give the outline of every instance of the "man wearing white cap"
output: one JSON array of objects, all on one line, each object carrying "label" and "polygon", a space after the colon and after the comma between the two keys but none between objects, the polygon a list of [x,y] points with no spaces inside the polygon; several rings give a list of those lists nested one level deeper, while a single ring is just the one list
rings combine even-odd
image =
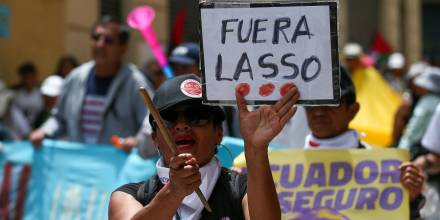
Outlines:
[{"label": "man wearing white cap", "polygon": [[44,107],[44,108],[37,117],[34,124],[33,123],[33,128],[37,128],[41,126],[49,117],[53,108],[54,108],[58,97],[60,95],[62,86],[63,84],[63,78],[59,76],[55,75],[52,75],[45,79],[40,89],[41,94],[43,95]]},{"label": "man wearing white cap", "polygon": [[400,94],[404,93],[406,88],[405,81],[405,74],[404,70],[405,66],[405,60],[404,56],[400,53],[395,53],[391,54],[388,60],[387,66],[387,70],[384,74],[384,76],[385,80],[389,83],[394,90]]},{"label": "man wearing white cap", "polygon": [[363,66],[361,59],[362,54],[363,56],[363,51],[362,46],[356,43],[349,43],[343,47],[343,54],[345,59],[347,68],[350,73],[354,73],[356,69],[362,68]]}]

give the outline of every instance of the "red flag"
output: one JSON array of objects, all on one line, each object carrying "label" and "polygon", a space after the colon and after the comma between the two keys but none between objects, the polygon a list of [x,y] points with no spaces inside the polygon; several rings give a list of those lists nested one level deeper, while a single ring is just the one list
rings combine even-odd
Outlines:
[{"label": "red flag", "polygon": [[175,47],[183,42],[184,30],[187,17],[187,9],[185,8],[183,8],[179,10],[175,18],[173,24],[174,22],[171,32],[171,44],[172,44],[170,48],[175,48]]},{"label": "red flag", "polygon": [[387,41],[380,33],[376,33],[374,36],[372,44],[372,52],[376,52],[380,54],[388,54],[392,52],[393,50],[389,43]]}]

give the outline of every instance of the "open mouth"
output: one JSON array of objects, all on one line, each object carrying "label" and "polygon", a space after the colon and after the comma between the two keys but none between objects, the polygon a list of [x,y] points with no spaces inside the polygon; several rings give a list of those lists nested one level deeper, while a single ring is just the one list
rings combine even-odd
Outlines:
[{"label": "open mouth", "polygon": [[193,137],[189,136],[180,136],[175,138],[175,142],[178,148],[188,148],[194,145],[195,143],[195,141]]}]

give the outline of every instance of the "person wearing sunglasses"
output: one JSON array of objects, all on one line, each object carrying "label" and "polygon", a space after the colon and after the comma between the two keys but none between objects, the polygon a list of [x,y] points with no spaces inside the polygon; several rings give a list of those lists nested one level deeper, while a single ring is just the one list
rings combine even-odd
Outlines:
[{"label": "person wearing sunglasses", "polygon": [[[38,129],[30,135],[30,140],[38,148],[45,137],[55,138],[67,136],[67,140],[89,144],[111,144],[111,137],[115,135],[125,139],[122,145],[123,149],[128,152],[136,145],[137,141],[135,137],[142,128],[143,121],[147,114],[147,110],[138,92],[139,86],[147,86],[146,82],[141,72],[134,65],[123,63],[123,57],[128,48],[129,32],[128,28],[113,17],[105,16],[93,26],[91,33],[91,48],[93,60],[85,63],[74,69],[66,79],[54,114]],[[152,89],[148,87],[150,94]]]},{"label": "person wearing sunglasses", "polygon": [[[128,184],[120,187],[113,192],[110,200],[109,219],[113,220],[130,219],[281,219],[281,213],[269,164],[268,155],[268,144],[281,130],[286,123],[294,114],[297,109],[293,107],[299,96],[297,88],[293,88],[274,105],[261,107],[254,111],[249,111],[246,107],[246,101],[240,93],[236,90],[237,104],[239,110],[241,130],[245,145],[245,150],[248,172],[247,177],[243,175],[222,167],[220,163],[215,156],[216,146],[221,143],[223,132],[222,122],[224,118],[224,111],[218,106],[202,105],[202,99],[200,79],[194,74],[178,76],[166,81],[159,87],[153,100],[173,140],[177,146],[177,153],[173,155],[166,144],[151,115],[149,121],[153,129],[152,137],[161,155],[157,163],[157,175],[144,182]],[[208,201],[213,212],[207,212],[194,191],[199,188]]]}]

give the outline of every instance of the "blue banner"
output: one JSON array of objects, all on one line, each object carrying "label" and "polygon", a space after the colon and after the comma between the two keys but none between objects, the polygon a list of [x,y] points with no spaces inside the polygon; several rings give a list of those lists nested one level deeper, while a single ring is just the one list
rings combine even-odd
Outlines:
[{"label": "blue banner", "polygon": [[[89,145],[62,141],[44,140],[42,148],[36,149],[28,142],[0,142],[0,219],[24,219],[28,220],[41,219],[50,220],[91,219],[95,220],[107,219],[109,199],[112,192],[118,187],[126,183],[143,181],[156,173],[155,164],[157,158],[146,160],[139,157],[135,150],[129,156],[123,151],[110,145]],[[233,160],[244,151],[242,139],[223,137],[222,146],[218,148],[217,156],[224,167],[231,167]],[[270,146],[275,149],[282,148],[278,146]]]},{"label": "blue banner", "polygon": [[117,149],[110,145],[88,145],[61,141],[45,140],[42,148],[35,150],[29,142],[20,142],[2,143],[2,153],[0,157],[0,162],[2,166],[0,170],[1,179],[0,212],[0,219],[80,219],[107,219],[109,198],[112,192],[119,186],[129,182],[139,182],[147,179],[156,173],[155,166],[155,159],[143,160],[134,152],[128,156],[124,151]]}]

